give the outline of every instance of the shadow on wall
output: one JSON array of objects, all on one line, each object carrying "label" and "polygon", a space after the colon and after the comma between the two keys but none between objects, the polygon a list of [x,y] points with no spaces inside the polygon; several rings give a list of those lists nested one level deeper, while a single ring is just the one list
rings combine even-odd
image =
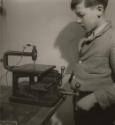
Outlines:
[{"label": "shadow on wall", "polygon": [[[66,60],[68,64],[67,71],[68,74],[71,70],[71,69],[74,65],[74,59],[77,58],[77,54],[76,56],[78,50],[77,49],[78,43],[80,39],[84,34],[84,33],[81,28],[76,22],[71,22],[73,23],[68,24],[59,34],[56,40],[55,45],[56,48],[60,48],[59,49],[61,53],[62,58]],[[67,99],[65,101],[60,107],[57,112],[57,114],[59,118],[62,121],[63,125],[73,125],[74,123],[73,116],[73,112],[72,97],[67,97]],[[69,90],[69,85],[68,86],[67,84],[66,89]]]},{"label": "shadow on wall", "polygon": [[56,40],[54,47],[58,48],[60,50],[62,58],[67,61],[68,64],[67,69],[67,73],[69,73],[71,68],[72,68],[73,65],[74,67],[74,59],[77,58],[77,54],[76,56],[78,50],[77,49],[79,39],[83,36],[84,33],[80,26],[75,22],[71,22],[73,23],[68,24],[59,34]]}]

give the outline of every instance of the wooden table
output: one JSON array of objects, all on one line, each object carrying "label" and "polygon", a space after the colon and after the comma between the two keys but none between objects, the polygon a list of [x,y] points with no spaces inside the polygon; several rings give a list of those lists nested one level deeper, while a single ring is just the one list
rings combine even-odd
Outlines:
[{"label": "wooden table", "polygon": [[[23,104],[17,103],[13,103],[8,100],[8,98],[11,94],[11,88],[4,87],[0,89],[0,120],[7,121],[13,121],[17,122],[17,125],[46,125],[50,119],[54,112],[55,113],[56,111],[65,99],[65,97],[60,98],[60,100],[52,107],[44,107],[36,105]],[[13,124],[7,124],[10,125],[15,125]]]}]

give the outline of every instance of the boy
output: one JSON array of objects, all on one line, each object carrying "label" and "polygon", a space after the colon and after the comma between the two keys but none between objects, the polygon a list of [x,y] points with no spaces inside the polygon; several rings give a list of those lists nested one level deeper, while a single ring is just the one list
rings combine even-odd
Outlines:
[{"label": "boy", "polygon": [[77,21],[86,32],[84,38],[80,40],[78,48],[79,52],[76,56],[78,56],[78,60],[75,60],[75,67],[73,70],[74,78],[70,81],[72,90],[76,90],[76,87],[79,83],[79,95],[78,97],[74,97],[74,113],[75,121],[76,125],[113,125],[114,118],[114,114],[115,94],[115,83],[114,85],[115,79],[115,46],[115,37],[114,39],[111,23],[105,19],[104,15],[106,8],[108,4],[108,0],[72,0],[71,4],[71,8],[75,13],[77,17]]}]

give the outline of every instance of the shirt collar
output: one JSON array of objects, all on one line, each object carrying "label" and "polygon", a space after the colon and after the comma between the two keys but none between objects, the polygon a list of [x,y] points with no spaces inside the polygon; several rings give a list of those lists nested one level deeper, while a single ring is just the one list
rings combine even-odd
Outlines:
[{"label": "shirt collar", "polygon": [[97,29],[90,33],[90,35],[86,34],[88,35],[86,35],[84,40],[86,41],[83,41],[87,44],[88,44],[98,37],[100,37],[102,35],[112,27],[112,25],[110,21],[107,21],[107,23],[101,26]]},{"label": "shirt collar", "polygon": [[99,28],[95,30],[93,34],[94,34],[94,37],[98,37],[102,35],[112,27],[112,26],[111,22],[107,21],[106,20],[107,23],[99,27]]}]

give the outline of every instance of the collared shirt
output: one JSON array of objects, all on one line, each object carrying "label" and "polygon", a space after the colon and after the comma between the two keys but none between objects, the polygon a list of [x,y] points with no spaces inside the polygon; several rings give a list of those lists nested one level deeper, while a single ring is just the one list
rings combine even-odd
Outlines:
[{"label": "collared shirt", "polygon": [[115,74],[115,38],[113,34],[113,30],[110,23],[109,23],[101,29],[97,33],[95,32],[91,34],[88,38],[83,38],[83,40],[81,40],[78,47],[79,52],[78,56],[79,55],[78,59],[75,64],[75,66],[74,73],[77,79],[77,81],[80,85],[80,90],[82,91],[86,91],[95,92],[97,99],[102,107],[105,107],[109,105],[111,100],[113,100],[113,103],[115,103],[115,90],[114,79],[113,75]]}]

